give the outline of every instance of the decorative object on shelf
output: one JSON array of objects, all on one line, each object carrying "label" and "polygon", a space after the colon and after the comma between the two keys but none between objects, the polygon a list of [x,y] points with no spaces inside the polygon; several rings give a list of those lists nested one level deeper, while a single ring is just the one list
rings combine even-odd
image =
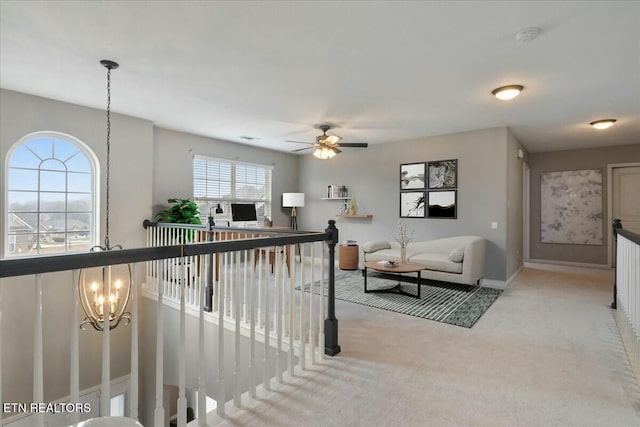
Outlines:
[{"label": "decorative object on shelf", "polygon": [[402,164],[400,166],[400,190],[417,189],[424,189],[426,180],[425,177],[425,162],[418,163]]},{"label": "decorative object on shelf", "polygon": [[457,188],[457,159],[452,159],[450,160],[434,161],[428,162],[428,189],[452,189]]},{"label": "decorative object on shelf", "polygon": [[305,197],[304,193],[283,193],[282,198],[282,206],[292,208],[290,216],[290,227],[293,231],[298,229],[297,220],[297,207],[304,207],[305,203]]},{"label": "decorative object on shelf", "polygon": [[357,203],[355,197],[352,197],[349,202],[349,215],[355,215],[357,212]]},{"label": "decorative object on shelf", "polygon": [[[131,316],[126,310],[128,302],[131,297],[132,274],[130,265],[125,264],[85,269],[80,270],[78,285],[79,298],[86,317],[80,325],[81,329],[85,330],[89,324],[96,330],[101,331],[114,329],[124,320],[125,324],[129,323]],[[107,98],[106,121],[106,216],[105,241],[104,246],[94,246],[90,252],[110,251],[116,249],[122,249],[121,245],[112,246],[109,239],[110,175],[110,143],[111,127],[110,116],[111,94],[111,70],[119,68],[118,64],[109,60],[100,60],[101,65],[107,68]]]},{"label": "decorative object on shelf", "polygon": [[451,191],[428,191],[428,218],[438,218],[457,219],[457,193],[456,189]]},{"label": "decorative object on shelf", "polygon": [[412,191],[408,192],[400,192],[400,217],[405,218],[425,218],[425,191]]},{"label": "decorative object on shelf", "polygon": [[581,170],[554,172],[542,172],[540,178],[541,220],[541,243],[552,243],[590,245],[603,245],[602,220],[603,213],[602,204],[602,171],[598,169]]},{"label": "decorative object on shelf", "polygon": [[393,238],[398,242],[400,246],[401,261],[402,265],[407,263],[406,250],[408,243],[412,241],[414,236],[413,231],[408,231],[405,223],[399,222],[398,225],[397,233]]},{"label": "decorative object on shelf", "polygon": [[343,198],[347,198],[348,196],[348,190],[346,186],[342,185],[339,188],[339,197]]}]

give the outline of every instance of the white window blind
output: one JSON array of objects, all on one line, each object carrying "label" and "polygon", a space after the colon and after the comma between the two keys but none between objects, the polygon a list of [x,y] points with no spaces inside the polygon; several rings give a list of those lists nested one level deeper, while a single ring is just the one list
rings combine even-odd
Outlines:
[{"label": "white window blind", "polygon": [[[232,161],[201,156],[195,156],[193,164],[194,198],[200,209],[201,219],[205,224],[208,216],[212,213],[216,221],[231,221],[231,203],[252,203],[256,204],[257,219],[260,224],[267,217],[271,217],[271,180],[272,170],[271,166]],[[218,203],[223,210],[223,214],[215,214]]]}]

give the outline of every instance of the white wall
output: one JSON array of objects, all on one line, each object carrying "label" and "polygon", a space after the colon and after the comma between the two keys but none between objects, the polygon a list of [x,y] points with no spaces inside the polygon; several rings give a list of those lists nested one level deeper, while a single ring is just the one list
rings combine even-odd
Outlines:
[{"label": "white wall", "polygon": [[[334,219],[339,207],[339,202],[319,200],[326,194],[328,184],[346,185],[357,200],[359,213],[373,214],[372,220],[337,218],[337,224],[341,240],[352,239],[362,243],[371,240],[393,240],[399,219],[399,164],[437,160],[458,159],[458,216],[457,220],[445,219],[401,219],[415,234],[415,240],[433,239],[457,235],[478,235],[487,238],[485,278],[504,281],[506,277],[507,224],[506,220],[507,128],[488,129],[426,138],[392,144],[370,145],[368,149],[345,148],[342,153],[330,160],[320,160],[310,155],[300,157],[300,190],[306,194],[306,207],[299,209],[298,220],[301,228],[318,230],[326,228],[328,219]],[[490,227],[493,221],[498,221],[499,227],[496,231]]]},{"label": "white wall", "polygon": [[[112,113],[111,193],[110,241],[131,248],[143,246],[145,242],[141,222],[151,214],[153,127],[152,122]],[[24,135],[37,131],[55,131],[72,135],[87,144],[98,157],[102,169],[100,211],[104,213],[105,205],[106,113],[101,110],[89,108],[6,90],[0,91],[0,163],[2,170],[0,212],[0,248],[4,247],[5,202],[4,197],[5,158],[10,147]],[[28,277],[2,280],[2,380],[3,400],[10,402],[32,402],[32,375],[34,292],[34,278]],[[55,273],[43,277],[44,310],[45,400],[52,401],[69,394],[69,366],[71,295],[74,286],[69,273]],[[80,332],[80,388],[86,389],[100,382],[101,336],[92,329]],[[119,326],[112,335],[112,379],[129,374],[130,343],[130,326]],[[105,214],[101,214],[101,233],[103,242]],[[76,326],[83,319],[75,319]]]},{"label": "white wall", "polygon": [[[507,193],[507,240],[506,263],[506,277],[509,278],[523,265],[523,230],[524,226],[523,213],[523,165],[527,157],[527,153],[511,132],[507,130],[507,155],[505,160],[507,165],[506,189]],[[518,159],[518,150],[522,150],[523,155],[523,159]]]}]

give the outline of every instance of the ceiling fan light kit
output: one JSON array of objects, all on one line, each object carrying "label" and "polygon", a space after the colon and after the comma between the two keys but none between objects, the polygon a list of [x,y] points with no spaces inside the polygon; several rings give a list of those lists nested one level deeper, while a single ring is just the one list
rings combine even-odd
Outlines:
[{"label": "ceiling fan light kit", "polygon": [[312,143],[299,141],[284,141],[287,142],[299,143],[311,145],[311,146],[300,149],[293,150],[292,152],[297,152],[309,149],[314,149],[313,156],[323,160],[332,158],[343,151],[338,147],[363,148],[368,148],[368,143],[340,143],[342,137],[335,135],[327,135],[327,132],[332,128],[328,125],[322,125],[318,127],[324,133],[316,137],[316,142]]},{"label": "ceiling fan light kit", "polygon": [[590,125],[594,128],[600,130],[608,129],[610,127],[616,122],[616,119],[601,119],[603,120],[599,120],[591,122]]},{"label": "ceiling fan light kit", "polygon": [[508,85],[506,86],[498,87],[491,92],[495,97],[501,100],[510,100],[514,98],[519,95],[524,88],[522,85]]}]

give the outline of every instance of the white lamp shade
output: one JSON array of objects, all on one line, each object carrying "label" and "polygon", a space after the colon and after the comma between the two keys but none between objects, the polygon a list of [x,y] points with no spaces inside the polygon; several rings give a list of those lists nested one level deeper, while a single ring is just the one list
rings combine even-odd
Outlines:
[{"label": "white lamp shade", "polygon": [[282,207],[304,207],[305,203],[305,198],[304,193],[283,193],[282,200]]}]

